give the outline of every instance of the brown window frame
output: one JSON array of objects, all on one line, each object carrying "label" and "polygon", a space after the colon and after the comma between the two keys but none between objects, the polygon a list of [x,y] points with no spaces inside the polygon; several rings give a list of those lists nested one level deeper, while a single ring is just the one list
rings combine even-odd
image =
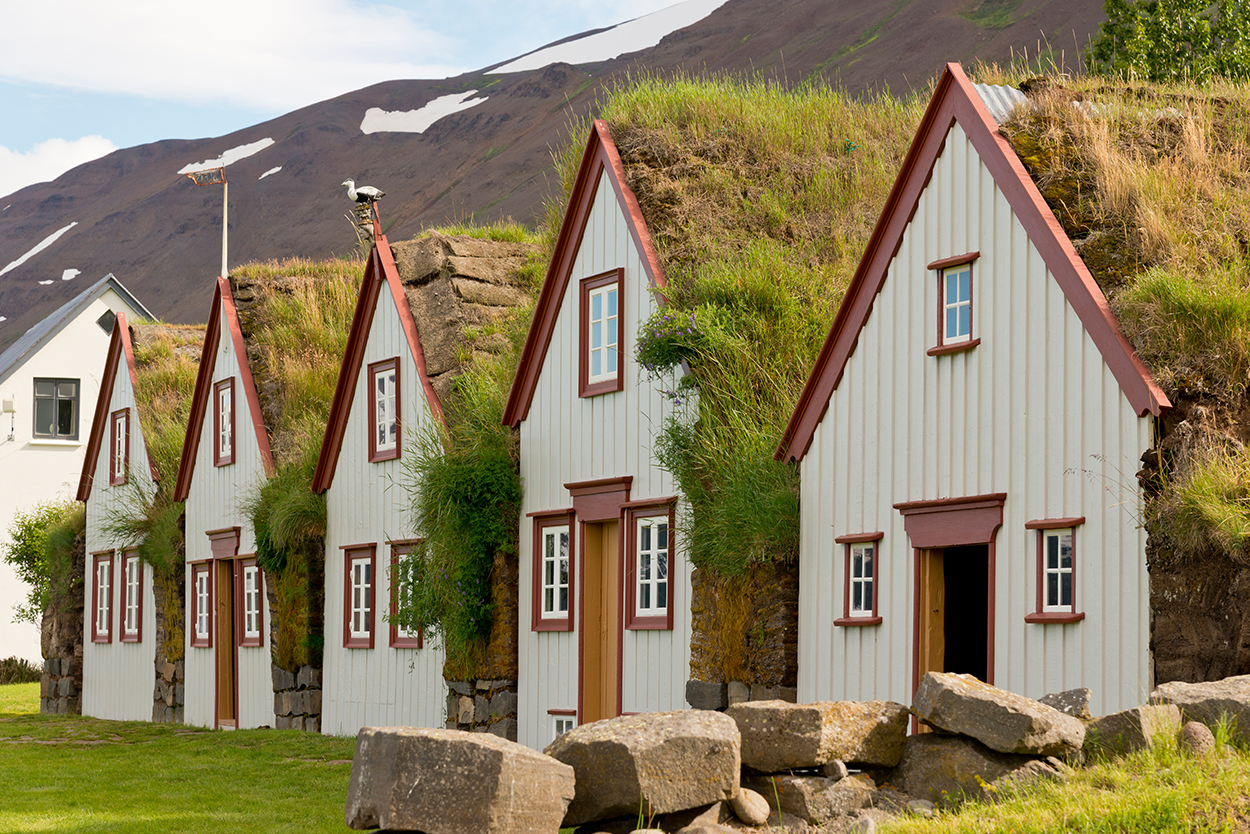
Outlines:
[{"label": "brown window frame", "polygon": [[[218,467],[232,464],[236,461],[237,439],[236,425],[237,401],[233,376],[214,384],[212,406],[214,415],[213,419],[214,439],[213,437],[214,465]],[[221,443],[221,419],[220,392],[225,389],[229,389],[230,397],[229,420],[230,451],[228,455],[222,454]]]},{"label": "brown window frame", "polygon": [[[397,459],[401,456],[402,436],[401,425],[401,381],[399,357],[392,358],[373,363],[368,366],[368,376],[369,394],[368,398],[369,462],[378,462]],[[394,449],[378,449],[377,434],[377,401],[376,380],[379,372],[393,369],[395,376],[394,410],[395,414],[396,436]]]},{"label": "brown window frame", "polygon": [[420,549],[424,544],[424,539],[398,540],[389,542],[389,570],[388,574],[389,614],[389,646],[393,648],[407,648],[422,649],[424,645],[423,629],[418,629],[415,637],[400,635],[396,619],[398,608],[400,582],[396,580],[396,571],[401,557],[407,556]]},{"label": "brown window frame", "polygon": [[[880,543],[885,535],[883,531],[853,534],[836,537],[834,543],[843,546],[843,616],[834,620],[834,626],[851,627],[875,626],[883,622],[879,605],[880,587],[880,568],[881,552]],[[872,569],[872,614],[868,616],[851,613],[850,598],[852,550],[854,546],[874,542]]]},{"label": "brown window frame", "polygon": [[[125,485],[128,481],[128,477],[130,465],[130,429],[129,408],[123,408],[111,414],[110,421],[109,484],[113,486]],[[122,449],[118,450],[118,423],[123,423],[124,435]],[[119,454],[121,465],[119,475],[118,470]]]},{"label": "brown window frame", "polygon": [[[121,552],[122,573],[125,580],[119,594],[119,598],[121,602],[118,620],[119,626],[119,641],[123,643],[142,643],[144,608],[144,565],[137,550]],[[127,631],[126,620],[128,606],[129,580],[129,566],[132,559],[136,561],[139,567],[139,576],[136,609],[136,630],[132,633]]]},{"label": "brown window frame", "polygon": [[[376,543],[340,546],[344,556],[344,600],[343,623],[343,648],[372,649],[375,642],[377,609],[376,604],[377,594]],[[352,563],[368,558],[370,581],[368,595],[369,610],[368,615],[369,632],[367,637],[352,636]]]},{"label": "brown window frame", "polygon": [[[676,601],[675,597],[677,570],[676,526],[675,522],[676,498],[670,497],[665,499],[632,501],[622,505],[626,530],[625,540],[624,581],[625,590],[624,625],[625,630],[672,630]],[[657,615],[646,615],[637,613],[638,581],[638,523],[641,518],[664,517],[668,524],[666,605],[664,614]]]},{"label": "brown window frame", "polygon": [[[575,601],[576,545],[576,513],[570,508],[528,514],[532,520],[532,559],[531,630],[535,632],[567,632],[573,630]],[[567,527],[569,536],[568,569],[568,608],[561,616],[544,616],[542,607],[543,593],[544,529],[553,527]]]},{"label": "brown window frame", "polygon": [[[190,638],[189,645],[194,648],[211,648],[213,644],[214,590],[212,565],[215,563],[211,560],[191,563],[191,594],[194,601],[192,624],[189,634]],[[207,635],[201,639],[198,635],[198,621],[199,607],[198,582],[197,577],[201,573],[207,577],[208,596],[207,603],[208,628]]]},{"label": "brown window frame", "polygon": [[[113,550],[92,552],[92,576],[91,642],[105,644],[112,642],[114,613],[113,601],[115,582],[115,562]],[[108,622],[106,631],[102,634],[98,628],[100,620],[101,592],[99,579],[100,575],[100,563],[105,560],[109,562],[108,571],[107,608],[106,617]]]},{"label": "brown window frame", "polygon": [[[239,647],[264,647],[264,609],[266,597],[264,571],[259,564],[256,555],[237,559],[235,575],[236,620],[235,624],[236,642]],[[245,572],[248,567],[255,567],[257,572],[257,601],[258,605],[257,616],[258,633],[254,636],[246,636],[246,613],[247,603],[245,593]]]},{"label": "brown window frame", "polygon": [[[1086,614],[1078,609],[1078,563],[1079,549],[1077,543],[1077,528],[1085,523],[1085,517],[1076,517],[1037,519],[1026,522],[1025,529],[1036,531],[1036,563],[1035,582],[1036,586],[1035,611],[1025,616],[1025,622],[1033,624],[1070,624],[1083,620]],[[1046,611],[1044,601],[1045,563],[1045,540],[1048,531],[1072,529],[1072,567],[1071,571],[1072,583],[1072,602],[1070,611]]]},{"label": "brown window frame", "polygon": [[[928,264],[927,269],[937,273],[937,344],[926,351],[928,356],[939,356],[962,352],[975,348],[982,340],[973,336],[975,328],[975,263],[980,257],[979,251],[936,260]],[[969,273],[969,334],[967,339],[948,343],[945,334],[945,274],[948,269],[967,265]]]},{"label": "brown window frame", "polygon": [[[579,372],[578,397],[583,398],[623,390],[625,346],[624,305],[624,268],[618,268],[581,279],[579,283],[579,330],[578,353]],[[613,283],[617,284],[617,366],[614,378],[590,383],[589,329],[590,297],[591,291]]]}]

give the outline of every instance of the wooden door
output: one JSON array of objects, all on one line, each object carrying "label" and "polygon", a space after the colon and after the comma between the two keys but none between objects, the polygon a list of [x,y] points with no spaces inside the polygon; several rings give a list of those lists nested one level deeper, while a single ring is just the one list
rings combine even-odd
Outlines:
[{"label": "wooden door", "polygon": [[216,656],[216,725],[223,727],[237,727],[237,651],[235,629],[235,577],[236,559],[217,560],[214,564],[216,572],[215,650]]},{"label": "wooden door", "polygon": [[619,554],[619,521],[583,524],[582,634],[581,639],[581,724],[618,716],[620,697],[619,662],[621,627],[621,570]]},{"label": "wooden door", "polygon": [[919,623],[917,648],[919,660],[917,682],[928,671],[940,672],[945,671],[945,641],[946,589],[944,571],[944,552],[940,549],[927,549],[920,551],[918,564],[920,597],[918,608]]}]

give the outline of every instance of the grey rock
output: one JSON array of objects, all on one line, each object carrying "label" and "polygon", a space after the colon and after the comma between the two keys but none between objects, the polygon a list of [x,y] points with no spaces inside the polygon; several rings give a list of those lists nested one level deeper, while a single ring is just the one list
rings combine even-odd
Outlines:
[{"label": "grey rock", "polygon": [[451,729],[365,728],[360,731],[350,779],[345,818],[348,827],[355,829],[379,828],[446,834],[557,834],[574,793],[574,769],[527,747],[487,734],[468,734]]},{"label": "grey rock", "polygon": [[47,657],[44,662],[44,671],[53,677],[59,676],[60,672],[60,659],[56,657]]},{"label": "grey rock", "polygon": [[173,662],[166,661],[162,671],[162,677],[166,683],[171,683],[174,681],[175,669]]},{"label": "grey rock", "polygon": [[685,692],[686,701],[692,708],[717,711],[724,710],[728,705],[728,686],[723,683],[712,683],[692,679],[687,681]]},{"label": "grey rock", "polygon": [[751,684],[750,689],[750,701],[763,701],[774,700],[775,696],[772,688],[766,687],[760,684]]},{"label": "grey rock", "polygon": [[576,727],[560,736],[545,749],[547,754],[573,767],[579,787],[564,822],[565,827],[637,813],[640,806],[645,814],[663,814],[703,806],[732,797],[739,789],[740,739],[735,721],[722,713],[699,710],[686,710],[664,713],[649,713],[615,718]]},{"label": "grey rock", "polygon": [[185,684],[180,682],[175,684],[173,700],[175,706],[185,704]]},{"label": "grey rock", "polygon": [[896,765],[901,757],[909,715],[906,706],[888,701],[853,702],[822,702],[798,705],[779,700],[749,702],[731,705],[725,713],[736,720],[742,739],[742,758],[744,766],[761,773],[773,773],[791,769],[817,767],[834,760],[889,767]]},{"label": "grey rock", "polygon": [[301,666],[296,675],[296,688],[301,689],[305,689],[311,685],[311,681],[312,667],[308,666]]},{"label": "grey rock", "polygon": [[1159,685],[1151,696],[1151,703],[1171,703],[1178,706],[1185,721],[1198,721],[1210,727],[1216,725],[1225,714],[1234,724],[1233,728],[1234,736],[1250,744],[1250,674],[1211,682],[1197,683],[1170,682]]},{"label": "grey rock", "polygon": [[291,718],[288,716],[279,714],[275,714],[275,723],[274,725],[276,729],[291,729]]},{"label": "grey rock", "polygon": [[748,788],[741,788],[738,794],[730,800],[730,806],[737,818],[743,822],[755,826],[763,825],[768,819],[770,812],[768,801],[759,793]]},{"label": "grey rock", "polygon": [[293,715],[290,720],[290,728],[296,730],[305,730],[305,716],[301,715]]},{"label": "grey rock", "polygon": [[856,820],[844,830],[846,834],[875,834],[876,830],[876,823],[874,819],[870,817],[864,817]]},{"label": "grey rock", "polygon": [[1200,722],[1190,720],[1181,729],[1179,737],[1179,743],[1182,750],[1194,756],[1207,756],[1215,750],[1215,738],[1210,729]]},{"label": "grey rock", "polygon": [[846,763],[839,760],[832,760],[821,765],[821,775],[836,781],[846,778],[850,774]]},{"label": "grey rock", "polygon": [[513,741],[517,740],[518,727],[516,719],[509,717],[500,720],[490,725],[487,731],[497,736]]},{"label": "grey rock", "polygon": [[184,706],[180,705],[174,708],[174,723],[181,724],[185,723],[184,714]]},{"label": "grey rock", "polygon": [[931,818],[935,812],[935,804],[929,800],[918,799],[906,802],[906,809],[910,814],[926,818]]},{"label": "grey rock", "polygon": [[311,688],[319,689],[323,688],[323,669],[316,667],[311,667],[308,676],[308,686]]},{"label": "grey rock", "polygon": [[514,716],[517,714],[518,698],[517,693],[506,689],[496,690],[490,701],[490,713],[497,716],[504,717]]},{"label": "grey rock", "polygon": [[727,683],[727,697],[729,705],[746,702],[750,700],[750,688],[744,683],[736,681],[732,681]]},{"label": "grey rock", "polygon": [[1145,748],[1153,747],[1156,738],[1162,735],[1174,737],[1181,723],[1179,710],[1174,704],[1140,706],[1098,719],[1087,726],[1085,749],[1107,753],[1122,754]]},{"label": "grey rock", "polygon": [[1082,720],[1089,720],[1093,718],[1089,705],[1092,694],[1091,690],[1087,688],[1078,688],[1049,694],[1042,696],[1038,701],[1063,713]]},{"label": "grey rock", "polygon": [[768,803],[780,802],[780,810],[812,824],[825,824],[849,813],[870,806],[876,787],[865,775],[836,781],[825,777],[779,774],[771,776],[746,777],[743,784],[762,795]]},{"label": "grey rock", "polygon": [[296,684],[296,679],[294,673],[285,670],[273,664],[271,668],[271,673],[274,691],[279,692],[295,688]]},{"label": "grey rock", "polygon": [[1066,774],[1068,770],[1059,759],[1000,753],[989,748],[972,738],[925,733],[908,737],[901,762],[889,778],[890,782],[914,797],[927,798],[942,806],[952,807],[966,798],[990,799],[992,788],[1001,784],[1025,782],[1040,778],[1055,778]]},{"label": "grey rock", "polygon": [[912,711],[924,722],[945,731],[970,736],[997,752],[1036,755],[1070,755],[1080,750],[1084,740],[1085,728],[1080,720],[1031,699],[986,684],[971,675],[928,672],[922,679],[914,697]]},{"label": "grey rock", "polygon": [[305,717],[304,726],[305,731],[312,733],[320,733],[320,717],[318,716]]},{"label": "grey rock", "polygon": [[307,709],[309,714],[314,715],[320,715],[322,711],[322,703],[323,699],[322,690],[318,689],[308,690],[306,697],[308,702]]},{"label": "grey rock", "polygon": [[797,703],[797,687],[780,686],[775,688],[776,698],[791,703]]},{"label": "grey rock", "polygon": [[474,714],[473,719],[475,723],[484,724],[488,722],[491,714],[490,703],[487,698],[479,694],[475,697],[474,706]]},{"label": "grey rock", "polygon": [[448,681],[447,686],[452,693],[463,696],[472,696],[474,693],[473,687],[468,683],[456,681]]},{"label": "grey rock", "polygon": [[472,724],[474,716],[474,704],[473,699],[467,696],[460,696],[459,701],[459,709],[457,719],[460,724]]},{"label": "grey rock", "polygon": [[58,681],[57,690],[57,695],[64,697],[71,695],[72,682],[72,678],[62,678]]}]

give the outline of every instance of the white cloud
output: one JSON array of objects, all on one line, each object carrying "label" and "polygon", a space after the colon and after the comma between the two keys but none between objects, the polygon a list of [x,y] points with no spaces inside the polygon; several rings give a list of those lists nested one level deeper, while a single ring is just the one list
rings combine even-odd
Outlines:
[{"label": "white cloud", "polygon": [[432,100],[419,109],[407,111],[386,111],[379,108],[371,108],[367,110],[360,126],[362,133],[369,134],[377,132],[401,132],[422,133],[441,118],[472,107],[486,101],[486,97],[472,98],[478,90],[470,90],[464,93],[445,95]]},{"label": "white cloud", "polygon": [[[122,93],[168,100],[226,103],[279,113],[379,82],[399,78],[441,78],[469,69],[455,64],[451,39],[421,26],[415,13],[384,5],[365,5],[346,0],[205,0],[132,0],[104,3],[97,0],[64,0],[54,3],[7,3],[4,15],[4,48],[0,50],[0,78],[56,85],[79,90]],[[55,41],[54,58],[49,51],[49,37]]]},{"label": "white cloud", "polygon": [[117,149],[112,142],[100,136],[87,136],[80,139],[71,141],[58,138],[50,139],[35,145],[27,152],[14,151],[0,145],[0,195],[9,194],[34,183],[50,181],[76,166],[103,156]]},{"label": "white cloud", "polygon": [[42,241],[19,258],[11,262],[0,271],[1,276],[24,263],[32,257],[50,246],[65,233],[79,223],[75,221],[57,231],[51,234]]},{"label": "white cloud", "polygon": [[196,162],[189,163],[177,171],[178,175],[206,169],[227,166],[235,162],[253,155],[265,149],[274,144],[274,139],[266,138],[248,144],[229,149],[217,158]]}]

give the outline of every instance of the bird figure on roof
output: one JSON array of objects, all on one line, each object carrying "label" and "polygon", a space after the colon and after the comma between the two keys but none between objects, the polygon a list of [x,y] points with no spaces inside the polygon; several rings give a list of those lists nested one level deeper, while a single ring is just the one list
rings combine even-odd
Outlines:
[{"label": "bird figure on roof", "polygon": [[358,188],[355,185],[354,180],[348,179],[341,184],[348,187],[348,195],[351,200],[358,203],[365,203],[375,201],[385,196],[384,192],[372,186],[362,186]]}]

